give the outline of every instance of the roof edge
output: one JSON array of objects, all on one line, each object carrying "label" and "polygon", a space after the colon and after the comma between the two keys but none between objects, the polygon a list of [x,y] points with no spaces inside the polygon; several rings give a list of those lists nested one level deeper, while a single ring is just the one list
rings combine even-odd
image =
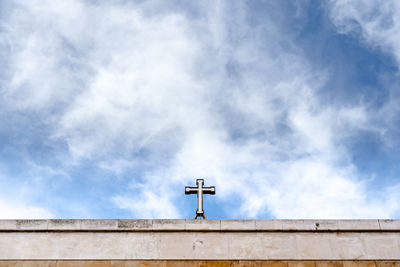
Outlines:
[{"label": "roof edge", "polygon": [[325,232],[329,231],[342,232],[385,231],[396,232],[400,231],[400,220],[388,219],[338,220],[297,219],[291,220],[283,219],[251,220],[200,220],[178,219],[43,219],[39,220],[33,219],[25,219],[21,220],[0,220],[0,231],[5,232],[28,231],[32,232],[39,231],[81,231],[85,232],[106,231],[122,232],[127,231],[152,231],[157,232],[168,231],[179,232],[184,231],[237,232],[253,232],[257,231],[264,232],[290,232],[294,231],[305,232]]}]

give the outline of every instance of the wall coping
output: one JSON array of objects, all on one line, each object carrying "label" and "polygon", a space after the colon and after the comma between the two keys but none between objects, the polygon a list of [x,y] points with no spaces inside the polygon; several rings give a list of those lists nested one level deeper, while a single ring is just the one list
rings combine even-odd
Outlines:
[{"label": "wall coping", "polygon": [[26,219],[28,220],[0,220],[0,232],[41,232],[62,231],[85,232],[94,232],[98,231],[107,232],[161,232],[165,231],[174,232],[276,232],[400,232],[400,220],[386,219],[340,220],[318,220],[312,219],[298,220],[282,220],[278,219],[258,220],[199,220],[177,219],[158,219],[154,220],[142,219],[138,220],[134,219],[57,219],[35,220]]}]

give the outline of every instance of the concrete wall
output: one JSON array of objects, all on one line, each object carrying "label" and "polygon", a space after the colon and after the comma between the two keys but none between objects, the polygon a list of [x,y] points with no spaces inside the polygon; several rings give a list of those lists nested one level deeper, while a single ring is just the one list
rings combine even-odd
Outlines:
[{"label": "concrete wall", "polygon": [[90,261],[92,260],[84,261],[68,261],[64,260],[50,261],[28,261],[0,261],[0,267],[11,267],[62,267],[396,267],[400,266],[400,262],[392,261],[245,261],[241,260],[221,261],[201,261],[191,260],[185,261],[179,260],[161,260],[139,261],[134,260],[118,261]]},{"label": "concrete wall", "polygon": [[[251,260],[252,265],[257,260],[280,260],[276,262],[259,262],[259,264],[282,264],[287,265],[312,260],[310,264],[325,264],[328,259],[338,264],[349,264],[355,261],[366,260],[371,264],[379,263],[396,264],[400,257],[400,221],[396,220],[207,220],[203,221],[185,220],[0,220],[0,259],[11,261],[0,262],[1,267],[6,263],[13,264],[12,260],[132,260],[129,266],[139,266],[140,260],[187,260],[188,266],[202,266],[200,261],[192,260],[225,260],[220,264],[230,264],[230,266],[244,266],[245,261],[240,262],[237,260]],[[98,262],[82,261],[82,263],[107,264],[112,267],[111,261]],[[158,261],[162,265],[169,265],[172,261]],[[32,261],[17,261],[29,265]],[[45,261],[49,264],[55,264],[57,261]],[[68,264],[68,262],[59,261],[58,264]],[[147,265],[154,261],[145,261]]]}]

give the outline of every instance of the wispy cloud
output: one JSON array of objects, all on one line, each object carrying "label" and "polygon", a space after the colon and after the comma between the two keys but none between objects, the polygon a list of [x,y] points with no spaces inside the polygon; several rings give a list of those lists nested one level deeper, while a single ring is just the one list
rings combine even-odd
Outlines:
[{"label": "wispy cloud", "polygon": [[353,32],[360,35],[364,40],[374,46],[380,47],[394,54],[398,61],[400,59],[400,38],[398,34],[400,30],[400,20],[399,16],[400,10],[400,2],[392,0],[383,2],[377,1],[355,1],[331,0],[329,8],[331,18],[340,33],[347,34]]},{"label": "wispy cloud", "polygon": [[[339,33],[354,35],[368,46],[382,51],[397,61],[396,69],[398,73],[400,65],[400,3],[397,1],[386,1],[383,3],[379,1],[370,1],[366,2],[362,1],[346,1],[337,0],[329,2],[329,11],[330,17]],[[389,99],[379,111],[374,111],[375,114],[371,114],[372,129],[375,126],[381,133],[382,139],[386,145],[393,147],[393,145],[398,146],[398,134],[400,130],[398,123],[400,96],[398,92],[398,80],[393,80],[384,76],[379,78],[384,81],[385,89],[389,91]]]}]

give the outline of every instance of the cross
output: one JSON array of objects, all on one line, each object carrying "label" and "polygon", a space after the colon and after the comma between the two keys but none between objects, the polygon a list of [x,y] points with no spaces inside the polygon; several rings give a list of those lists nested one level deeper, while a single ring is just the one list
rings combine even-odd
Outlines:
[{"label": "cross", "polygon": [[197,217],[203,217],[201,218],[206,219],[203,208],[203,194],[206,194],[215,195],[215,186],[205,187],[203,187],[204,183],[204,179],[197,179],[196,181],[197,187],[193,187],[187,186],[185,188],[185,193],[186,195],[191,194],[197,194],[197,209],[195,219],[199,218]]}]

